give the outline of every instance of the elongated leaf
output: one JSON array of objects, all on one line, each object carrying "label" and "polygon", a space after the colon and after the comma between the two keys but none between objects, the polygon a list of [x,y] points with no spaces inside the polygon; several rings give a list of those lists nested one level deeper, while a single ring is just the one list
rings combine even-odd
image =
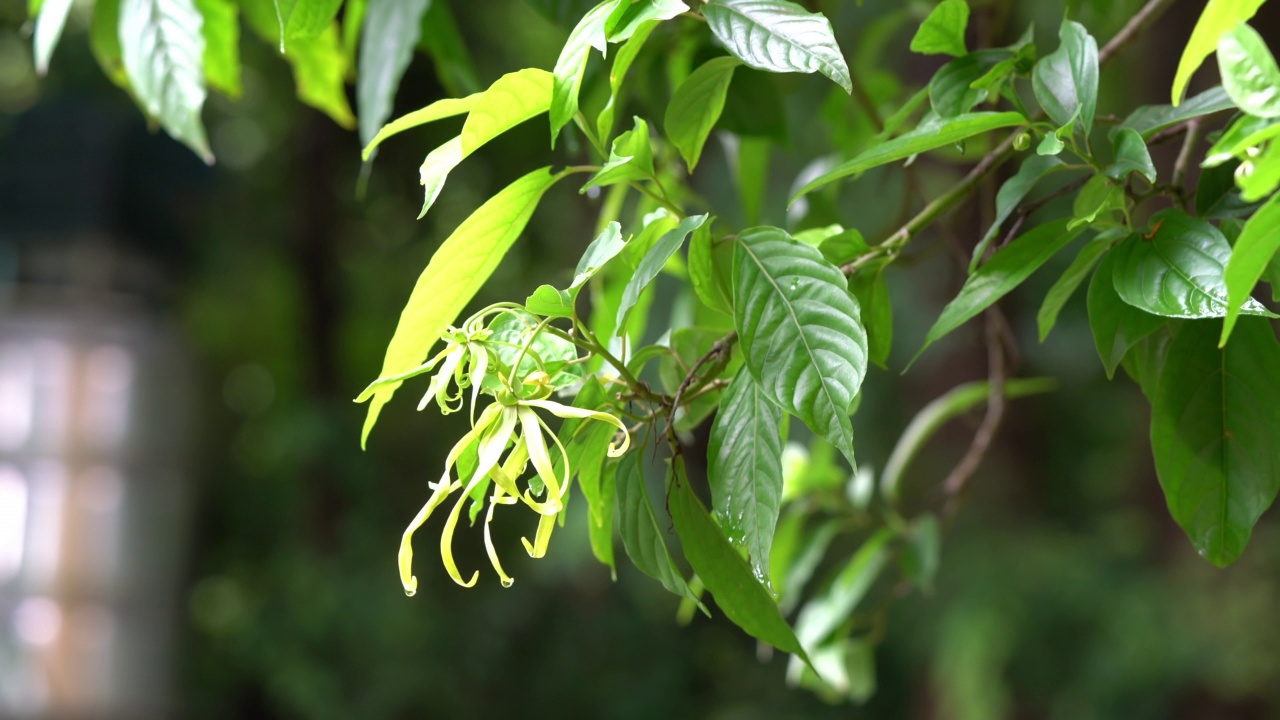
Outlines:
[{"label": "elongated leaf", "polygon": [[420,182],[424,187],[424,204],[418,219],[426,214],[437,198],[451,171],[475,150],[515,126],[547,111],[551,101],[553,77],[544,70],[530,68],[507,74],[499,78],[473,101],[460,135],[433,150],[420,167]]},{"label": "elongated leaf", "polygon": [[203,62],[206,79],[210,87],[214,88],[233,98],[238,98],[242,91],[239,49],[239,6],[230,0],[195,0],[195,4],[203,18],[202,34],[205,40]]},{"label": "elongated leaf", "polygon": [[1192,76],[1207,57],[1215,51],[1222,35],[1253,17],[1265,0],[1208,0],[1180,58],[1172,88],[1172,104],[1178,106]]},{"label": "elongated leaf", "polygon": [[1220,344],[1225,345],[1240,313],[1240,309],[1249,298],[1256,284],[1267,270],[1280,247],[1280,194],[1271,198],[1246,224],[1233,249],[1224,271],[1224,280],[1227,291],[1227,309]]},{"label": "elongated leaf", "polygon": [[637,27],[634,33],[616,53],[610,70],[609,79],[610,91],[608,101],[597,117],[597,135],[602,143],[608,141],[613,131],[614,120],[618,110],[621,89],[631,67],[654,28],[658,25],[658,21],[650,21]]},{"label": "elongated leaf", "polygon": [[432,0],[368,0],[363,23],[359,53],[356,94],[359,117],[359,136],[362,145],[367,146],[392,113],[395,95],[421,33],[421,20]]},{"label": "elongated leaf", "polygon": [[73,0],[43,0],[40,5],[33,33],[33,48],[37,72],[41,75],[47,74],[50,59],[59,41]]},{"label": "elongated leaf", "polygon": [[1124,302],[1116,291],[1114,284],[1116,252],[1105,256],[1092,278],[1087,294],[1087,304],[1090,324],[1099,356],[1106,370],[1107,377],[1111,378],[1130,350],[1147,337],[1167,323],[1166,319],[1137,308]]},{"label": "elongated leaf", "polygon": [[621,235],[621,228],[618,222],[611,222],[606,228],[588,247],[579,262],[571,285],[566,290],[560,290],[548,285],[539,286],[526,301],[526,307],[530,312],[547,317],[573,317],[577,297],[584,285],[610,260],[622,251],[626,245]]},{"label": "elongated leaf", "polygon": [[965,35],[970,12],[966,0],[944,0],[930,12],[913,37],[910,44],[911,51],[927,55],[943,54],[961,57],[967,53]]},{"label": "elongated leaf", "polygon": [[690,243],[688,257],[688,266],[690,283],[701,301],[708,307],[727,315],[732,315],[732,273],[734,244],[728,241],[716,241],[711,232],[711,223],[706,223],[694,233]]},{"label": "elongated leaf", "polygon": [[1115,237],[1102,236],[1086,244],[1080,251],[1077,256],[1047,293],[1037,316],[1040,343],[1044,341],[1054,326],[1062,308],[1093,270],[1095,266],[1106,252],[1110,249]]},{"label": "elongated leaf", "polygon": [[820,72],[849,92],[853,92],[848,67],[837,43],[829,20],[821,14],[811,14],[795,3],[784,0],[708,0],[701,9],[712,32],[734,56],[750,67],[774,73],[807,73]]},{"label": "elongated leaf", "polygon": [[615,43],[625,42],[635,35],[646,23],[666,21],[690,9],[682,0],[622,0],[610,15],[605,25],[608,41]]},{"label": "elongated leaf", "polygon": [[796,620],[796,633],[800,642],[806,649],[816,648],[843,624],[869,590],[889,558],[889,544],[893,537],[892,531],[882,528],[864,543],[826,589],[819,595],[805,604]]},{"label": "elongated leaf", "polygon": [[123,66],[122,52],[119,29],[120,9],[121,0],[95,0],[89,38],[91,51],[106,76],[116,85],[128,89],[129,82]]},{"label": "elongated leaf", "polygon": [[1104,175],[1093,175],[1077,193],[1073,203],[1073,217],[1068,224],[1069,228],[1088,226],[1103,227],[1112,227],[1119,223],[1114,219],[1125,208],[1125,196],[1124,189]]},{"label": "elongated leaf", "polygon": [[836,180],[863,172],[875,167],[907,158],[913,155],[946,146],[993,130],[1024,124],[1027,118],[1016,112],[980,112],[960,115],[949,119],[934,119],[923,124],[915,130],[870,148],[859,155],[806,184],[792,199],[793,204],[795,199]]},{"label": "elongated leaf", "polygon": [[[990,385],[986,380],[959,385],[931,402],[919,411],[904,430],[890,455],[880,476],[881,493],[892,503],[897,502],[903,478],[908,467],[938,430],[951,420],[987,402],[990,396]],[[1004,384],[1004,397],[1010,399],[1053,391],[1056,387],[1055,381],[1048,378],[1011,379]]]},{"label": "elongated leaf", "polygon": [[189,147],[207,163],[214,162],[200,116],[206,93],[203,67],[204,39],[201,33],[202,19],[192,0],[121,0],[119,28],[123,64],[135,97],[149,115],[157,119],[169,134]]},{"label": "elongated leaf", "polygon": [[1256,155],[1240,165],[1243,171],[1235,177],[1241,192],[1240,196],[1243,201],[1251,203],[1260,201],[1271,195],[1280,185],[1280,143],[1271,142]]},{"label": "elongated leaf", "polygon": [[[445,89],[452,95],[463,96],[478,92],[483,88],[474,61],[448,3],[443,1],[432,2],[424,16],[420,47],[425,49],[432,59],[438,78]],[[348,13],[351,6],[348,1]]]},{"label": "elongated leaf", "polygon": [[1064,163],[1055,157],[1036,155],[1027,158],[1020,167],[1018,172],[1002,185],[996,196],[996,213],[994,221],[975,248],[969,267],[970,275],[976,270],[991,241],[999,234],[1001,227],[1041,179],[1063,168]]},{"label": "elongated leaf", "polygon": [[[869,361],[881,367],[885,367],[892,346],[893,332],[893,314],[885,273],[890,260],[886,258],[863,265],[850,280],[849,289],[858,302],[868,338]],[[835,239],[826,241],[821,249],[829,261],[836,262],[828,251],[834,243]]]},{"label": "elongated leaf", "polygon": [[572,120],[578,109],[578,97],[590,50],[594,47],[601,52],[605,52],[606,42],[605,24],[611,14],[620,4],[621,0],[605,0],[588,12],[572,30],[556,62],[553,73],[553,92],[549,110],[551,130],[551,143],[553,147],[561,129]]},{"label": "elongated leaf", "polygon": [[785,410],[797,416],[817,434],[829,440],[853,466],[852,432],[848,408],[860,389],[868,363],[868,345],[857,302],[849,292],[842,272],[823,258],[817,249],[795,241],[779,228],[759,227],[739,233],[733,279],[735,325],[748,368],[764,393]]},{"label": "elongated leaf", "polygon": [[[1151,221],[1155,231],[1151,236],[1133,235],[1116,247],[1115,289],[1126,303],[1150,313],[1167,317],[1192,318],[1225,317],[1228,306],[1228,292],[1224,274],[1232,249],[1218,229],[1206,221],[1191,217],[1174,208],[1155,214]],[[1265,316],[1271,314],[1255,300],[1248,299],[1240,309],[1244,314]]]},{"label": "elongated leaf", "polygon": [[[478,208],[441,245],[419,278],[407,303],[386,352],[380,376],[384,378],[403,374],[421,363],[446,327],[453,321],[491,274],[515,240],[522,232],[543,194],[560,176],[552,175],[546,167],[523,176],[505,188]],[[372,396],[362,435],[362,447],[366,442],[383,405],[391,399],[399,382],[380,387]]]},{"label": "elongated leaf", "polygon": [[1202,167],[1215,167],[1236,158],[1246,158],[1250,153],[1249,148],[1258,147],[1280,135],[1280,122],[1272,118],[1260,118],[1245,114],[1239,117],[1224,130],[1221,136],[1206,153]]},{"label": "elongated leaf", "polygon": [[1113,141],[1114,162],[1106,168],[1105,175],[1123,183],[1129,173],[1136,172],[1143,176],[1148,182],[1154,184],[1157,176],[1156,171],[1145,142],[1138,132],[1130,128],[1122,128]]},{"label": "elongated leaf", "polygon": [[476,93],[462,98],[448,98],[437,101],[423,108],[406,114],[384,125],[374,136],[362,152],[362,159],[369,161],[374,150],[388,138],[411,129],[437,120],[469,113],[482,93]]},{"label": "elongated leaf", "polygon": [[708,449],[708,475],[714,512],[719,524],[731,544],[746,550],[757,579],[767,578],[770,550],[781,505],[782,481],[782,442],[780,430],[784,412],[761,391],[749,371],[740,371],[729,384],[720,401],[720,409],[712,426]]},{"label": "elongated leaf", "polygon": [[342,4],[342,0],[293,0],[291,9],[285,25],[285,38],[287,47],[289,39],[313,39],[326,31],[336,18],[338,11]]},{"label": "elongated leaf", "polygon": [[616,327],[620,329],[624,328],[628,313],[636,304],[643,290],[656,278],[672,255],[676,253],[689,235],[707,220],[707,214],[691,216],[682,220],[677,227],[661,236],[650,250],[644,256],[624,291],[616,316]]},{"label": "elongated leaf", "polygon": [[954,117],[968,111],[988,98],[988,89],[972,86],[975,82],[986,75],[992,68],[1015,56],[1015,52],[1005,49],[990,49],[970,53],[951,61],[937,72],[929,83],[929,91],[932,108],[937,115],[944,118]]},{"label": "elongated leaf", "polygon": [[599,485],[599,501],[603,504],[598,516],[598,522],[588,522],[588,529],[589,540],[593,554],[599,561],[610,568],[612,578],[616,581],[616,564],[613,541],[617,488],[616,480],[618,463],[606,460],[601,470]]},{"label": "elongated leaf", "polygon": [[605,186],[635,180],[654,178],[653,154],[647,122],[635,116],[633,129],[622,134],[613,142],[608,161],[583,187],[581,193],[592,187]]},{"label": "elongated leaf", "polygon": [[682,574],[668,550],[646,489],[641,463],[643,452],[639,450],[626,454],[618,463],[615,477],[619,525],[624,547],[635,566],[647,575],[657,580],[669,591],[678,596],[697,601],[697,597],[691,592]]},{"label": "elongated leaf", "polygon": [[347,70],[347,56],[342,46],[337,26],[333,25],[314,39],[297,39],[290,42],[287,59],[293,67],[298,97],[305,103],[322,111],[344,128],[353,128],[357,124],[348,102],[345,85]]},{"label": "elongated leaf", "polygon": [[1256,30],[1246,24],[1241,24],[1222,36],[1218,43],[1217,56],[1224,89],[1239,108],[1254,116],[1270,118],[1280,117],[1280,70],[1266,43]]},{"label": "elongated leaf", "polygon": [[1033,68],[1032,83],[1036,98],[1055,125],[1067,125],[1077,119],[1086,135],[1091,132],[1096,109],[1098,86],[1098,50],[1096,41],[1081,24],[1073,21],[1064,21],[1059,30],[1060,45],[1057,50],[1041,59]]},{"label": "elongated leaf", "polygon": [[1185,323],[1173,336],[1152,400],[1151,438],[1157,473],[1172,515],[1187,534],[1198,551],[1217,566],[1231,565],[1242,553],[1257,519],[1271,505],[1280,486],[1280,456],[1275,451],[1274,430],[1280,423],[1280,346],[1268,321],[1246,317],[1238,323],[1231,344],[1218,349],[1219,323],[1203,321]]},{"label": "elongated leaf", "polygon": [[1221,86],[1216,86],[1182,102],[1176,107],[1169,105],[1154,105],[1142,106],[1135,110],[1125,119],[1119,129],[1131,128],[1137,131],[1146,139],[1163,129],[1183,121],[1233,108],[1235,104]]},{"label": "elongated leaf", "polygon": [[1066,219],[1059,219],[1039,226],[1020,236],[1000,251],[968,278],[957,297],[946,306],[939,318],[928,332],[923,346],[916,357],[933,343],[977,315],[1014,289],[1078,235],[1083,228],[1068,229]]},{"label": "elongated leaf", "polygon": [[767,578],[757,575],[727,540],[693,492],[683,468],[683,460],[678,457],[674,461],[677,485],[671,490],[669,501],[673,523],[681,539],[685,555],[696,574],[713,596],[722,612],[732,621],[752,636],[781,650],[795,654],[808,661],[804,650],[765,586]]},{"label": "elongated leaf", "polygon": [[739,61],[731,57],[719,57],[708,61],[695,70],[676,90],[668,104],[664,119],[664,128],[668,138],[685,160],[691,172],[695,168],[707,138],[723,110],[727,90]]}]

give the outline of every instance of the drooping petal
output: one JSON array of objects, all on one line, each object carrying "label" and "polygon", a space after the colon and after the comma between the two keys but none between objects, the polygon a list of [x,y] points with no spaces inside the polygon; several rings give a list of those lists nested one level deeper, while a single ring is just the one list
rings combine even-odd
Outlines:
[{"label": "drooping petal", "polygon": [[618,418],[608,413],[569,406],[551,400],[524,400],[522,404],[543,409],[563,419],[590,419],[608,423],[619,429],[624,436],[620,444],[611,444],[608,450],[608,457],[620,457],[628,450],[630,441],[629,433],[624,423]]},{"label": "drooping petal", "polygon": [[529,456],[538,475],[546,486],[548,494],[548,504],[559,510],[560,501],[563,496],[560,483],[556,478],[554,470],[541,430],[541,426],[537,414],[523,404],[518,407],[521,424],[521,435],[528,450]]},{"label": "drooping petal", "polygon": [[433,376],[426,392],[418,405],[417,410],[421,411],[434,399],[439,401],[442,409],[445,407],[444,402],[439,400],[455,370],[465,355],[465,349],[461,346],[451,346],[444,362],[439,371]]},{"label": "drooping petal", "polygon": [[493,567],[498,574],[503,587],[511,587],[515,580],[506,574],[500,562],[491,538],[490,527],[494,513],[494,509],[497,504],[512,504],[516,502],[515,498],[505,495],[502,487],[497,487],[490,499],[490,503],[486,515],[484,527],[484,541],[487,553]]},{"label": "drooping petal", "polygon": [[540,558],[544,557],[548,546],[550,537],[555,527],[556,516],[552,515],[543,515],[540,519],[536,533],[534,542],[531,544],[527,539],[522,537],[521,541],[531,558]]},{"label": "drooping petal", "polygon": [[471,398],[471,419],[473,426],[475,419],[475,409],[483,381],[488,369],[489,353],[482,345],[472,343],[468,345],[471,349],[471,358],[470,381],[472,389]]},{"label": "drooping petal", "polygon": [[497,463],[510,440],[515,428],[517,417],[516,408],[500,406],[501,410],[500,418],[489,426],[489,431],[483,435],[478,452],[478,462],[476,470],[450,512],[441,536],[441,555],[443,563],[450,577],[458,584],[464,587],[472,587],[478,578],[479,572],[475,572],[469,581],[463,581],[452,554],[452,541],[463,504],[472,491],[482,480],[486,478]]}]

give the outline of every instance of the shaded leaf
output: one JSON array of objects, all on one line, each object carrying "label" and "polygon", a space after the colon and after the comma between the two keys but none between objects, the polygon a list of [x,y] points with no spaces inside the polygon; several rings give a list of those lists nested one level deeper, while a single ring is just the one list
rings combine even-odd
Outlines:
[{"label": "shaded leaf", "polygon": [[402,77],[410,62],[421,32],[421,20],[432,0],[368,0],[362,27],[356,88],[356,96],[359,113],[359,135],[362,146],[367,146],[392,113],[396,93]]},{"label": "shaded leaf", "polygon": [[605,106],[597,116],[597,136],[602,143],[608,140],[612,133],[614,121],[620,102],[620,91],[632,65],[635,61],[652,31],[658,26],[658,21],[650,21],[637,27],[632,35],[615,54],[609,76],[609,96]]},{"label": "shaded leaf", "polygon": [[800,642],[806,649],[818,647],[843,624],[869,590],[889,558],[889,545],[893,537],[893,532],[884,527],[871,536],[858,550],[824,591],[805,604],[796,620],[796,634]]},{"label": "shaded leaf", "polygon": [[737,59],[730,57],[719,57],[708,61],[693,71],[675,91],[668,104],[664,119],[665,134],[685,160],[691,173],[697,163],[708,136],[723,110],[726,94],[735,69],[740,64]]},{"label": "shaded leaf", "polygon": [[694,234],[690,242],[688,257],[688,266],[690,283],[700,300],[708,307],[728,315],[732,315],[732,274],[734,246],[731,242],[714,240],[711,231],[711,223],[705,223]]},{"label": "shaded leaf", "polygon": [[1118,129],[1131,128],[1140,133],[1144,139],[1148,139],[1160,130],[1190,119],[1230,109],[1236,106],[1222,86],[1216,86],[1182,102],[1179,106],[1163,105],[1149,105],[1140,107],[1128,115]]},{"label": "shaded leaf", "polygon": [[635,273],[625,288],[616,316],[616,327],[620,329],[624,327],[628,313],[636,304],[642,291],[656,278],[668,261],[679,249],[689,235],[707,220],[708,214],[686,217],[673,229],[661,236],[640,262]]},{"label": "shaded leaf", "polygon": [[988,49],[964,55],[948,63],[935,74],[928,86],[932,108],[937,115],[944,118],[954,117],[968,111],[988,98],[988,89],[973,87],[973,83],[982,78],[993,68],[1002,62],[1014,57],[1015,53],[1005,49]]},{"label": "shaded leaf", "polygon": [[1001,227],[1040,180],[1049,174],[1063,168],[1064,163],[1055,157],[1038,155],[1027,158],[1020,167],[1017,173],[1008,179],[997,192],[996,201],[996,212],[994,221],[975,248],[969,267],[970,275],[975,271],[991,241],[999,234]]},{"label": "shaded leaf", "polygon": [[615,477],[619,526],[625,550],[637,568],[658,581],[669,591],[678,596],[697,601],[697,597],[691,592],[682,574],[669,552],[649,498],[641,465],[643,451],[632,451],[618,461]]},{"label": "shaded leaf", "polygon": [[1114,235],[1104,234],[1085,245],[1073,261],[1048,291],[1037,316],[1040,343],[1044,341],[1054,326],[1061,310],[1085,279],[1089,277],[1095,266],[1111,246],[1115,239]]},{"label": "shaded leaf", "polygon": [[1038,61],[1032,71],[1032,85],[1037,100],[1056,125],[1070,124],[1077,115],[1085,135],[1091,132],[1095,115],[1098,89],[1098,50],[1096,41],[1081,24],[1073,21],[1064,21],[1059,30],[1060,45],[1057,50]]},{"label": "shaded leaf", "polygon": [[1125,303],[1116,291],[1114,281],[1117,254],[1111,253],[1103,259],[1092,279],[1087,294],[1087,302],[1089,321],[1097,350],[1109,378],[1113,377],[1116,369],[1134,346],[1165,324],[1165,319]]}]

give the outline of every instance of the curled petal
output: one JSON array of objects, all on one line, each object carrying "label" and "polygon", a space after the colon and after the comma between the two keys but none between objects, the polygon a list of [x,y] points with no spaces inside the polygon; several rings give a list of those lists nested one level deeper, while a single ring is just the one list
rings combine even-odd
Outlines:
[{"label": "curled petal", "polygon": [[536,414],[530,409],[522,404],[518,409],[519,416],[521,423],[521,436],[537,473],[547,487],[549,504],[554,499],[559,510],[559,500],[563,497],[561,484],[556,478],[553,465],[548,452],[542,433],[541,424]]},{"label": "curled petal", "polygon": [[521,541],[531,558],[540,558],[544,557],[548,546],[550,537],[555,527],[556,516],[552,515],[543,515],[540,519],[536,533],[534,542],[531,544],[527,539],[522,537]]},{"label": "curled petal", "polygon": [[484,540],[487,553],[493,567],[498,574],[503,587],[511,587],[515,580],[507,575],[502,567],[491,539],[490,526],[494,513],[494,509],[497,504],[510,504],[515,502],[514,498],[504,495],[502,488],[498,487],[490,499],[490,503],[486,515],[484,527]]},{"label": "curled petal", "polygon": [[522,404],[543,409],[559,417],[566,419],[590,419],[608,423],[612,425],[622,432],[623,436],[621,443],[611,443],[607,455],[614,458],[622,456],[629,447],[630,439],[628,430],[621,420],[607,412],[589,410],[568,406],[551,400],[524,400]]},{"label": "curled petal", "polygon": [[445,406],[443,400],[439,400],[439,396],[444,393],[447,385],[464,356],[465,352],[463,347],[454,345],[449,348],[444,362],[440,369],[432,378],[427,391],[419,402],[417,410],[421,411],[434,399],[438,399],[443,410]]},{"label": "curled petal", "polygon": [[408,371],[396,375],[378,378],[359,394],[354,402],[365,402],[379,389],[391,384],[399,384],[405,380],[430,371],[453,350],[452,346],[447,346],[427,362]]},{"label": "curled petal", "polygon": [[464,587],[472,587],[480,574],[476,571],[469,581],[463,581],[452,554],[452,541],[463,503],[477,485],[486,478],[497,464],[502,452],[506,447],[514,431],[517,417],[514,408],[502,407],[499,419],[489,425],[480,442],[477,468],[448,516],[441,538],[441,557],[449,576],[458,584]]}]

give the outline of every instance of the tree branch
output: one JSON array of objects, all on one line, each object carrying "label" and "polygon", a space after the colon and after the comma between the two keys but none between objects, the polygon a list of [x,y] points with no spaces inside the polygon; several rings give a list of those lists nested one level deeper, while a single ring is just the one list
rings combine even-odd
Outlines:
[{"label": "tree branch", "polygon": [[965,455],[944,481],[943,486],[947,499],[943,514],[944,519],[950,520],[959,509],[969,481],[980,465],[988,451],[1003,419],[1005,406],[1004,390],[1006,375],[1004,349],[1001,326],[1005,323],[1002,313],[994,306],[985,312],[985,334],[988,357],[989,398],[987,408],[982,421]]}]

